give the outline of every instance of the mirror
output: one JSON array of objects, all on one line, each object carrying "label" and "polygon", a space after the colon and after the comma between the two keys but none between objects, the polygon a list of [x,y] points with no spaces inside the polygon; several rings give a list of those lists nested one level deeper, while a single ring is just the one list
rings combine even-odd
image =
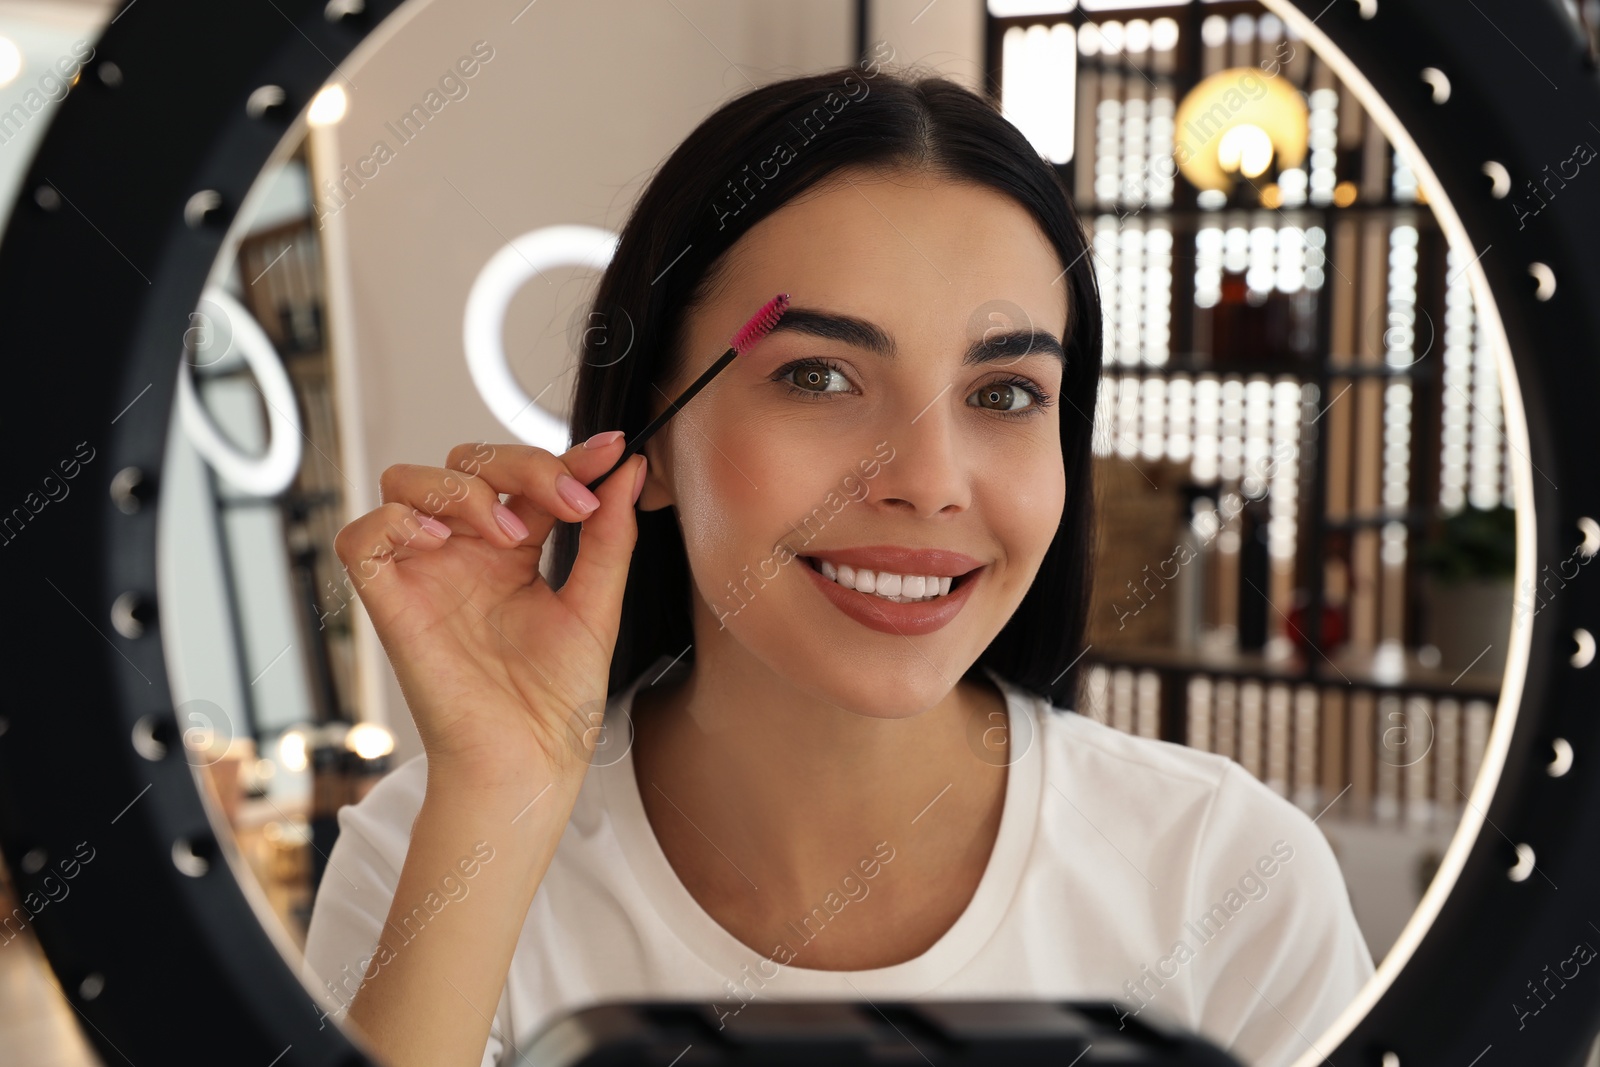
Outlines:
[{"label": "mirror", "polygon": [[[1125,737],[1159,739],[1226,757],[1315,820],[1341,870],[1364,944],[1376,961],[1396,942],[1455,827],[1486,746],[1519,599],[1505,579],[1512,537],[1498,521],[1525,464],[1501,433],[1500,360],[1475,334],[1470,252],[1448,248],[1406,167],[1332,73],[1261,10],[1088,5],[1064,20],[989,10],[996,52],[943,48],[946,12],[878,7],[870,36],[904,58],[961,56],[946,69],[977,84],[997,70],[1004,106],[1043,154],[1064,165],[1092,242],[1108,331],[1094,451],[1102,526],[1079,713]],[[265,920],[301,938],[313,889],[330,878],[336,812],[420,751],[396,685],[330,550],[338,527],[376,504],[377,473],[393,462],[436,464],[460,441],[516,439],[493,415],[504,394],[482,395],[461,342],[474,285],[504,247],[553,225],[619,226],[648,175],[702,117],[763,72],[827,69],[852,53],[849,13],[841,4],[740,14],[667,11],[621,22],[605,10],[497,12],[430,5],[331,83],[363,89],[324,97],[303,144],[266,175],[232,261],[193,318],[182,356],[197,404],[223,432],[209,442],[200,419],[175,420],[163,506],[164,615],[179,716],[240,876],[257,880]],[[499,326],[511,378],[557,425],[563,421],[594,268],[551,265],[512,293]],[[1206,76],[1237,79],[1197,113],[1190,149],[1242,174],[1220,198],[1146,165],[1192,135],[1178,117]],[[1286,83],[1305,96],[1305,161],[1280,167],[1295,139],[1253,109]],[[1126,958],[1128,983],[1180,961],[1165,954]],[[758,46],[744,56],[710,30],[736,25]],[[252,453],[293,445],[226,474],[228,449]],[[626,56],[610,79],[593,79],[593,55]],[[578,84],[585,90],[563,108],[526,107]],[[1084,845],[1132,851],[1137,843],[1090,832]],[[1150,985],[1150,1006],[1176,1005],[1170,986]],[[280,362],[266,362],[252,320]]]}]

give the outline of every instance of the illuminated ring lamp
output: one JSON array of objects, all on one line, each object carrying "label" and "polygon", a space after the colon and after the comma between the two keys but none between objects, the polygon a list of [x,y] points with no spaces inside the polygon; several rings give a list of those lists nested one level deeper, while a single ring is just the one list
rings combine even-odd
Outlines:
[{"label": "illuminated ring lamp", "polygon": [[269,443],[263,456],[245,454],[213,423],[198,395],[189,363],[182,362],[178,380],[178,418],[191,445],[217,473],[238,488],[259,497],[274,497],[292,483],[302,460],[300,410],[281,357],[253,315],[223,289],[215,287],[208,290],[203,299],[221,308],[230,325],[232,342],[237,345],[259,387],[268,409]]},{"label": "illuminated ring lamp", "polygon": [[[136,0],[112,20],[29,165],[0,247],[0,284],[11,404],[1,424],[3,553],[15,619],[0,710],[0,841],[20,898],[33,900],[82,842],[95,850],[66,898],[39,909],[30,920],[88,1039],[107,1063],[274,1063],[349,1067],[370,1061],[334,1026],[285,960],[277,924],[263,924],[230,869],[232,844],[215,838],[175,719],[156,604],[156,501],[187,317],[224,268],[263,168],[287,155],[316,91],[418,9],[392,0],[275,0],[270,4],[219,4],[211,0]],[[1507,342],[1507,439],[1536,474],[1516,476],[1520,591],[1539,589],[1540,604],[1511,629],[1504,693],[1463,821],[1424,899],[1363,995],[1297,1065],[1411,1067],[1421,1064],[1575,1066],[1600,1016],[1600,982],[1585,971],[1559,985],[1600,917],[1600,757],[1600,671],[1591,663],[1600,614],[1597,580],[1580,577],[1600,538],[1592,411],[1600,386],[1600,267],[1586,246],[1600,230],[1598,190],[1558,189],[1549,170],[1591,133],[1580,116],[1600,114],[1600,87],[1578,31],[1553,1],[1481,0],[1465,15],[1456,0],[1266,0],[1266,5],[1322,55],[1410,156],[1422,189],[1452,240],[1479,253],[1468,269],[1490,337]],[[59,477],[81,441],[96,449],[65,497],[43,503],[42,480]],[[1533,180],[1548,190],[1537,218],[1519,218]],[[844,1041],[829,1051],[830,1063],[866,1062]],[[1515,48],[1479,22],[1515,28]]]},{"label": "illuminated ring lamp", "polygon": [[524,442],[560,455],[571,446],[569,427],[527,395],[511,370],[502,340],[505,317],[511,301],[524,284],[547,269],[575,266],[602,272],[609,263],[620,237],[610,231],[586,225],[555,225],[524,234],[498,250],[482,268],[469,291],[463,322],[463,341],[469,373],[478,392],[500,424]]}]

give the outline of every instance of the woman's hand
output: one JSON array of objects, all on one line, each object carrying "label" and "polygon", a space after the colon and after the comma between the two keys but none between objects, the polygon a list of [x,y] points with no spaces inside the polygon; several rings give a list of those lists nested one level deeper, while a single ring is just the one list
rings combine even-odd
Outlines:
[{"label": "woman's hand", "polygon": [[[638,533],[633,507],[644,478],[645,456],[634,456],[595,490],[600,507],[589,511],[573,503],[589,495],[584,485],[610,468],[624,449],[621,434],[591,449],[581,444],[560,455],[522,444],[461,444],[451,450],[445,467],[399,464],[384,469],[380,481],[383,504],[340,529],[334,549],[349,572],[397,675],[423,743],[431,769],[488,790],[538,779],[581,780],[593,751],[605,702],[627,571]],[[558,593],[538,573],[543,545],[557,520],[584,523],[572,574]]]}]

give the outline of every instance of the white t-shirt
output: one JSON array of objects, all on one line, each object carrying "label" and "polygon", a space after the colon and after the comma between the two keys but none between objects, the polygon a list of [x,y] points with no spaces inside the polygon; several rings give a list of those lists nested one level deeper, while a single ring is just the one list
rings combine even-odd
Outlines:
[{"label": "white t-shirt", "polygon": [[[1340,868],[1324,836],[1310,818],[1231,759],[1174,743],[1133,736],[1027,693],[985,669],[1007,698],[1011,760],[997,840],[970,905],[934,945],[912,960],[870,970],[830,971],[802,967],[806,939],[825,936],[827,919],[870,895],[873,857],[789,939],[792,957],[751,951],[702,909],[672,870],[646,818],[630,756],[592,765],[521,931],[482,1061],[484,1067],[506,1063],[549,1021],[579,1007],[610,999],[704,999],[732,1012],[749,999],[1118,999],[1198,1031],[1252,1067],[1283,1067],[1306,1052],[1375,970],[1355,919]],[[390,906],[426,784],[425,756],[418,756],[385,775],[362,801],[338,811],[340,832],[317,895],[306,944],[306,975],[335,1019],[341,1017],[373,953]],[[606,723],[622,728],[638,686],[668,666],[664,657],[609,702]],[[892,840],[875,857],[892,864]]]}]

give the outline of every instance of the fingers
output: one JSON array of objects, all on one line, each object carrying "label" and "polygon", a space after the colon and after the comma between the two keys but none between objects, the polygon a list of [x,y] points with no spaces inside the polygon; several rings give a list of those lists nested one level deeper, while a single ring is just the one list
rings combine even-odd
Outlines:
[{"label": "fingers", "polygon": [[629,567],[637,539],[637,522],[634,507],[646,468],[646,456],[641,453],[630,458],[620,469],[596,489],[603,504],[581,530],[578,552],[567,580],[558,592],[570,611],[584,620],[592,632],[615,640]]},{"label": "fingers", "polygon": [[451,535],[450,527],[403,503],[393,502],[382,505],[344,526],[333,539],[335,553],[349,572],[370,582],[384,563],[406,558],[418,552],[436,548],[445,543]]},{"label": "fingers", "polygon": [[[558,594],[593,633],[615,642],[625,587],[638,532],[635,509],[648,464],[643,454],[632,456],[590,494],[583,484],[607,473],[625,448],[620,436],[590,449],[580,445],[558,457],[536,446],[469,444],[452,449],[445,468],[405,464],[391,465],[379,477],[383,504],[343,527],[335,538],[334,550],[348,571],[369,583],[391,562],[443,547],[451,537],[474,537],[504,548],[531,548],[535,568],[541,548],[557,520],[583,524],[572,570]],[[573,502],[592,495],[599,506],[586,509]]]},{"label": "fingers", "polygon": [[466,444],[455,446],[447,460],[447,467],[460,470],[491,485],[496,494],[510,494],[509,509],[528,531],[517,543],[544,544],[556,521],[585,522],[598,508],[598,498],[585,487],[587,482],[607,471],[626,448],[621,433],[592,449],[581,442],[559,456],[540,448],[522,444]]},{"label": "fingers", "polygon": [[[500,547],[541,546],[557,520],[582,523],[594,510],[580,506],[591,496],[582,483],[605,472],[625,447],[620,438],[590,450],[580,444],[559,457],[537,447],[518,444],[462,444],[451,450],[445,468],[401,463],[384,469],[379,481],[383,500],[408,505],[442,520],[452,531],[474,535]],[[500,502],[502,492],[519,499],[515,511]]]},{"label": "fingers", "polygon": [[415,464],[395,464],[384,469],[380,476],[380,494],[383,501],[406,506],[434,517],[456,533],[480,537],[497,545],[511,547],[521,543],[522,538],[502,528],[498,494],[486,483],[462,471]]}]

